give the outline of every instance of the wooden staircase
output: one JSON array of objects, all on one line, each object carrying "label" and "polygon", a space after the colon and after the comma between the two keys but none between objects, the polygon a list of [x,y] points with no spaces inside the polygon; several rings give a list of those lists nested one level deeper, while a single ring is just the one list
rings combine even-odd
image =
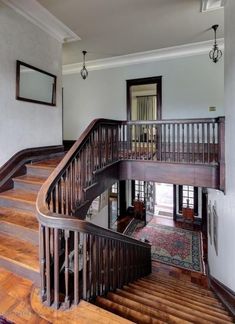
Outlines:
[{"label": "wooden staircase", "polygon": [[61,157],[55,158],[26,165],[26,174],[13,179],[14,185],[13,189],[0,193],[0,265],[17,274],[32,280],[38,284],[40,279],[39,274],[38,245],[38,240],[39,236],[38,231],[38,222],[35,214],[36,210],[36,202],[37,194],[41,186],[61,160]]},{"label": "wooden staircase", "polygon": [[227,323],[233,323],[233,319],[214,295],[212,291],[183,279],[175,278],[165,274],[157,272],[136,281],[125,286],[121,289],[118,289],[114,292],[109,292],[106,297],[97,297],[95,303],[98,306],[136,323],[197,323],[201,324],[216,323],[220,324]]}]

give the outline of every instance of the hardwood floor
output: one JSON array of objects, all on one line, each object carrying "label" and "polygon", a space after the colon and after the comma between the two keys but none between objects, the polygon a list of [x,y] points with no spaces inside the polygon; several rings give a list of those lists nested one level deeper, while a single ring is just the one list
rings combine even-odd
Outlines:
[{"label": "hardwood floor", "polygon": [[49,322],[38,316],[32,309],[30,305],[30,296],[32,288],[33,283],[29,280],[16,275],[0,267],[0,314],[9,320],[17,324],[26,324],[24,323],[33,324],[44,324]]},{"label": "hardwood floor", "polygon": [[[80,302],[79,306],[70,308],[70,310],[64,311],[46,307],[40,301],[38,296],[37,289],[33,289],[33,282],[29,280],[16,275],[0,267],[0,315],[4,316],[7,320],[11,321],[17,324],[44,324],[49,323],[62,324],[66,323],[73,324],[88,324],[92,323],[113,324],[126,324],[131,322],[89,303],[82,301]],[[32,290],[35,292],[32,295]]]}]

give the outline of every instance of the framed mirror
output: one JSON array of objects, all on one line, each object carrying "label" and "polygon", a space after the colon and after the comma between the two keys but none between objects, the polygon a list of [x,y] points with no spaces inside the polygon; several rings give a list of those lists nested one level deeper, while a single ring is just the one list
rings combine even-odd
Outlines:
[{"label": "framed mirror", "polygon": [[19,100],[41,104],[45,105],[56,106],[56,83],[57,77],[54,75],[25,63],[17,60],[16,63],[16,99]]}]

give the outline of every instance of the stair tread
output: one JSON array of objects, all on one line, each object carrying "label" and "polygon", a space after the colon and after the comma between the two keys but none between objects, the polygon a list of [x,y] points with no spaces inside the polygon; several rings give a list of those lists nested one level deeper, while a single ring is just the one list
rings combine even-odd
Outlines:
[{"label": "stair tread", "polygon": [[38,222],[36,217],[34,213],[29,211],[20,210],[15,208],[1,207],[0,210],[0,222],[5,222],[10,223],[13,225],[15,225],[28,228],[32,230],[38,231]]},{"label": "stair tread", "polygon": [[[176,297],[181,296],[184,294],[184,296],[195,301],[199,301],[204,303],[205,304],[214,305],[220,307],[222,307],[218,300],[216,298],[212,300],[209,301],[201,296],[196,296],[190,295],[186,292],[178,292],[170,289],[166,289],[164,286],[160,287],[155,287],[155,288],[144,285],[144,286],[140,283],[134,283],[134,285],[139,287],[139,289],[148,289],[148,291],[152,292],[153,295],[155,292],[159,292],[163,291],[163,290],[169,294]],[[129,285],[132,287],[132,284]]]},{"label": "stair tread", "polygon": [[0,193],[0,198],[9,199],[7,200],[23,201],[30,204],[35,204],[37,196],[37,194],[33,192],[29,191],[26,191],[18,189],[11,189],[4,192]]},{"label": "stair tread", "polygon": [[157,308],[162,311],[166,311],[176,316],[180,316],[185,319],[190,320],[190,317],[183,315],[188,314],[204,319],[206,316],[209,320],[211,316],[216,318],[214,319],[220,318],[222,322],[222,320],[228,321],[232,318],[226,313],[222,313],[216,309],[209,308],[205,309],[205,304],[200,307],[191,304],[189,300],[187,303],[182,302],[182,300],[174,300],[164,295],[160,296],[152,295],[151,292],[139,291],[137,289],[126,287],[122,290],[117,290],[117,294],[123,295],[127,295],[131,299],[151,307]]},{"label": "stair tread", "polygon": [[[141,287],[137,285],[131,284],[128,285],[130,286],[124,286],[123,289],[129,291],[133,292],[133,294],[137,294],[146,295],[146,294],[152,299],[162,299],[166,301],[171,301],[174,305],[174,303],[184,305],[199,310],[204,309],[205,305],[206,304],[202,301],[198,301],[191,299],[184,295],[183,294],[179,296],[179,295],[175,296],[174,294],[170,294],[168,291],[162,290],[164,289],[157,291],[156,289],[154,292],[146,288]],[[227,315],[227,312],[216,305],[207,305],[207,310],[209,310],[209,312],[214,312],[222,314]]]},{"label": "stair tread", "polygon": [[27,175],[20,176],[12,179],[15,180],[13,181],[20,182],[34,184],[41,184],[41,185],[45,182],[47,178],[46,177],[42,177],[30,175],[25,174]]},{"label": "stair tread", "polygon": [[186,286],[187,290],[196,294],[200,294],[211,297],[214,297],[214,294],[210,291],[209,290],[197,287],[196,288],[192,285],[188,284],[187,285],[182,282],[173,281],[163,280],[160,278],[155,277],[153,280],[153,278],[145,277],[147,278],[142,278],[142,280],[148,282],[153,285],[163,284],[170,285],[173,287],[175,287],[181,289],[185,289]]},{"label": "stair tread", "polygon": [[[202,291],[200,290],[208,291],[208,288],[207,288],[196,283],[192,282],[188,280],[184,280],[180,278],[175,278],[171,276],[168,275],[168,276],[158,273],[153,273],[149,275],[145,278],[148,278],[154,281],[155,279],[159,279],[163,281],[172,282],[172,283],[181,284],[185,286],[185,285],[190,287]],[[201,276],[206,278],[206,276],[205,275],[201,275]]]},{"label": "stair tread", "polygon": [[13,263],[16,263],[21,265],[26,268],[31,269],[34,271],[39,272],[38,249],[39,248],[30,243],[16,238],[12,236],[5,234],[1,234],[0,232],[0,259],[1,257],[10,261]]},{"label": "stair tread", "polygon": [[124,293],[123,295],[120,289],[118,293],[108,293],[107,298],[112,301],[129,308],[134,310],[137,311],[141,312],[141,313],[168,323],[189,323],[184,317],[183,318],[184,314],[179,312],[178,311],[174,309],[170,314],[169,310],[169,306],[168,309],[164,304],[162,308],[158,306],[158,308],[156,303],[154,303],[154,309],[152,306],[144,304],[143,302],[143,298],[129,298],[133,296],[131,296]]},{"label": "stair tread", "polygon": [[35,168],[39,167],[40,168],[54,168],[59,164],[63,157],[58,157],[56,158],[50,159],[36,162],[28,164],[25,165],[31,167]]},{"label": "stair tread", "polygon": [[109,299],[102,297],[97,297],[96,301],[96,305],[100,307],[104,308],[109,311],[113,312],[118,315],[128,319],[132,321],[135,321],[135,323],[153,323],[160,324],[167,323],[165,322],[160,320],[154,319],[147,315],[143,314],[140,312],[129,308],[109,300]]}]

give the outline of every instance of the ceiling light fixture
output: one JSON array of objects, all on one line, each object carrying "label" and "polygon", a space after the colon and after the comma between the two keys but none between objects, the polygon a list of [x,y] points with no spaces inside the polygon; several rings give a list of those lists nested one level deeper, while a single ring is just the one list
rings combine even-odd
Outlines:
[{"label": "ceiling light fixture", "polygon": [[217,63],[222,56],[222,51],[219,49],[216,38],[216,34],[217,28],[220,26],[218,25],[214,25],[211,27],[214,31],[214,44],[212,49],[209,53],[209,58],[215,63]]},{"label": "ceiling light fixture", "polygon": [[88,77],[88,70],[86,68],[85,61],[85,57],[87,53],[87,51],[82,51],[83,55],[83,67],[80,72],[81,76],[84,80]]}]

